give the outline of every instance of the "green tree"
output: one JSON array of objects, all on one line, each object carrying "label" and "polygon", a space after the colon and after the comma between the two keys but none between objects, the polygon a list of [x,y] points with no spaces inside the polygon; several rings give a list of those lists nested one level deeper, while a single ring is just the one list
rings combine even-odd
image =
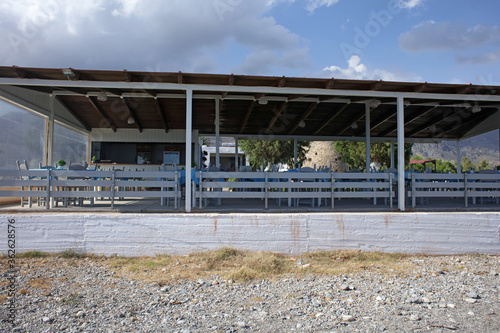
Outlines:
[{"label": "green tree", "polygon": [[[366,142],[340,142],[338,141],[334,143],[335,150],[340,154],[342,161],[348,165],[350,169],[359,170],[366,170]],[[391,151],[391,143],[374,143],[370,145],[370,160],[373,162],[378,162],[383,166],[390,167]],[[405,161],[409,161],[410,159],[413,144],[405,144]],[[397,154],[398,148],[395,144],[394,155],[395,164],[397,165]]]},{"label": "green tree", "polygon": [[470,170],[478,171],[478,169],[467,156],[463,156],[461,160],[461,166],[462,172],[467,172]]},{"label": "green tree", "polygon": [[480,170],[482,170],[489,169],[490,167],[489,163],[487,161],[483,159],[483,161],[482,159],[479,165]]},{"label": "green tree", "polygon": [[[250,164],[254,169],[258,169],[261,165],[265,167],[270,164],[274,164],[283,163],[293,167],[294,159],[294,141],[284,141],[248,140],[240,140],[239,144],[241,148],[245,153]],[[298,141],[298,163],[303,163],[306,159],[306,153],[308,152],[310,143],[305,141]]]},{"label": "green tree", "polygon": [[457,168],[455,164],[449,161],[443,161],[439,159],[437,159],[436,162],[436,172],[439,173],[447,173],[452,172],[450,173],[455,173],[457,172]]}]

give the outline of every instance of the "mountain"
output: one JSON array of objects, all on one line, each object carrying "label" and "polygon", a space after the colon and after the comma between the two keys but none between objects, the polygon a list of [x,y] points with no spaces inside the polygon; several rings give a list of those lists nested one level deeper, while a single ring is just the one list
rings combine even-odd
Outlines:
[{"label": "mountain", "polygon": [[[489,164],[492,167],[500,165],[499,156],[499,132],[497,130],[468,139],[460,142],[461,152],[462,157],[468,157],[474,164],[478,165],[482,160],[486,160]],[[418,143],[413,145],[413,155],[419,155],[424,158],[441,159],[441,160],[456,161],[457,157],[457,141],[445,141],[438,144]]]}]

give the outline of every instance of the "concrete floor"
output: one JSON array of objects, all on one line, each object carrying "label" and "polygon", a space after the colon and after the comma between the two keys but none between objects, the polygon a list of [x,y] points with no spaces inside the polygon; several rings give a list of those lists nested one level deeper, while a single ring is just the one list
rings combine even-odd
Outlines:
[{"label": "concrete floor", "polygon": [[[206,206],[200,209],[198,200],[196,206],[192,208],[192,212],[219,212],[223,213],[232,212],[271,212],[282,213],[291,212],[295,213],[301,212],[385,212],[398,211],[396,199],[392,208],[380,198],[375,206],[372,199],[336,199],[334,209],[331,208],[331,201],[323,202],[321,207],[312,207],[310,202],[302,202],[298,207],[289,206],[285,199],[279,206],[276,199],[269,199],[269,207],[266,211],[264,200],[258,199],[222,199],[219,206],[215,200],[207,200]],[[0,206],[0,212],[86,212],[155,213],[163,213],[184,212],[184,201],[180,201],[179,208],[174,207],[173,201],[168,205],[161,206],[159,198],[127,198],[123,200],[115,200],[113,209],[111,209],[111,201],[107,199],[102,199],[95,200],[93,207],[87,199],[81,206],[71,204],[66,207],[61,205],[48,209],[43,205],[39,205],[34,201],[31,208],[26,204],[22,208],[19,203]],[[443,198],[431,198],[427,200],[417,200],[417,207],[413,209],[408,198],[406,205],[406,211],[499,211],[500,207],[494,199],[477,200],[476,205],[469,201],[469,207],[465,209],[464,198],[455,199]]]}]

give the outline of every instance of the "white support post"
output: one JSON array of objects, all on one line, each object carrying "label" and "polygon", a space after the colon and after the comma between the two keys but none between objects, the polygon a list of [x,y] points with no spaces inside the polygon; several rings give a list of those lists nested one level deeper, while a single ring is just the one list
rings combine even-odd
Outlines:
[{"label": "white support post", "polygon": [[235,142],[235,172],[238,172],[239,166],[239,156],[238,141],[238,137],[234,138]]},{"label": "white support post", "polygon": [[54,166],[53,155],[54,132],[54,127],[55,123],[54,119],[55,117],[54,112],[55,114],[54,108],[55,110],[55,95],[51,93],[50,98],[50,112],[49,119],[47,123],[47,127],[46,148],[47,149],[46,156],[46,165],[50,166]]},{"label": "white support post", "polygon": [[405,172],[404,168],[405,164],[404,155],[404,97],[397,97],[397,132],[398,154],[398,205],[400,211],[405,211],[405,200],[406,196],[405,189]]},{"label": "white support post", "polygon": [[365,103],[365,127],[366,147],[366,158],[365,156],[366,163],[366,172],[369,173],[370,171],[370,166],[371,162],[370,159],[371,151],[370,144],[371,140],[370,133],[370,107],[369,103]]},{"label": "white support post", "polygon": [[457,140],[457,174],[461,174],[462,173],[461,162],[461,157],[460,142],[461,141]]},{"label": "white support post", "polygon": [[294,139],[294,164],[293,168],[296,168],[298,164],[298,140],[296,139]]},{"label": "white support post", "polygon": [[391,143],[390,164],[390,168],[394,168],[394,143],[392,140]]},{"label": "white support post", "polygon": [[193,93],[192,89],[187,89],[186,92],[186,145],[185,180],[185,209],[186,213],[191,212],[191,200],[192,190],[191,186],[192,180],[191,174],[192,148],[192,101]]},{"label": "white support post", "polygon": [[215,118],[216,138],[216,167],[220,168],[220,98],[216,98],[215,101]]}]

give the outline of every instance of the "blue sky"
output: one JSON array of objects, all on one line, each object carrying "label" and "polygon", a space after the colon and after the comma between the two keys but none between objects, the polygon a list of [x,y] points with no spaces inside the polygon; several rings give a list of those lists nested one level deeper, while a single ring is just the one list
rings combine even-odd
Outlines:
[{"label": "blue sky", "polygon": [[9,66],[99,69],[249,74],[260,75],[394,80],[399,81],[422,81],[444,83],[468,83],[500,85],[500,1],[432,0],[84,0],[0,0],[0,65]]}]

